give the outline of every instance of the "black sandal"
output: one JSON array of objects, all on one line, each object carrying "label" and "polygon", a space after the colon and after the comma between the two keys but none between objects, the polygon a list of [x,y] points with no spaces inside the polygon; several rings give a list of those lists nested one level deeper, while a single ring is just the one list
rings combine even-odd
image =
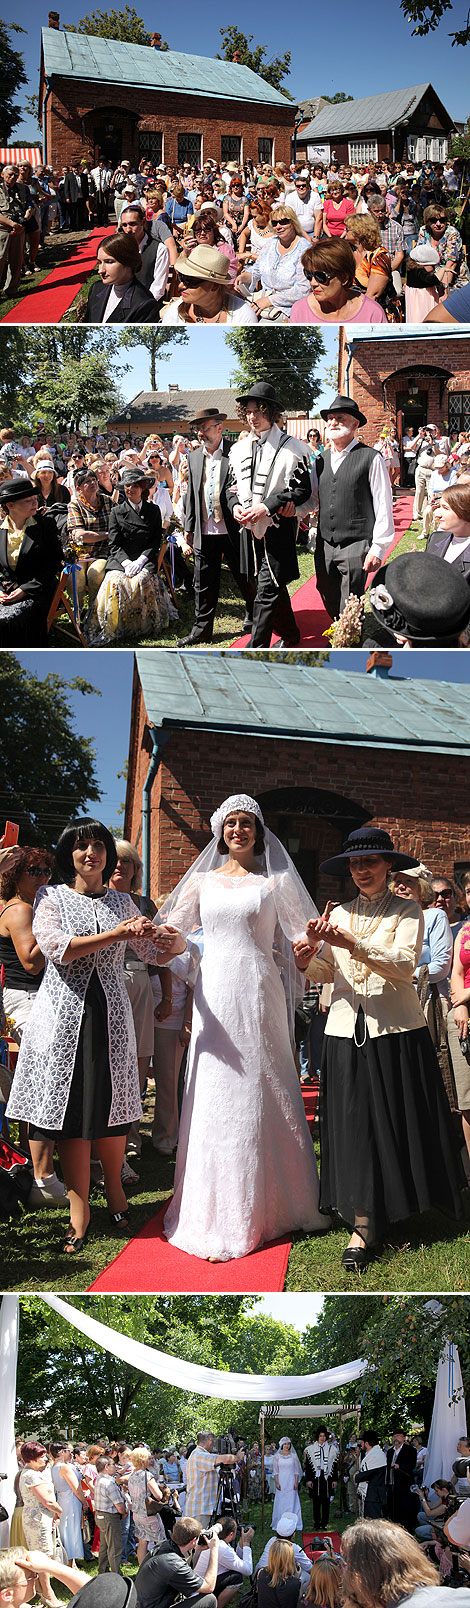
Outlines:
[{"label": "black sandal", "polygon": [[363,1246],[348,1246],[343,1253],[341,1259],[341,1264],[346,1271],[359,1272],[365,1267],[371,1258],[372,1253],[376,1247],[373,1242],[368,1242],[367,1238],[359,1226],[355,1226],[353,1232],[357,1234],[363,1241]]},{"label": "black sandal", "polygon": [[119,1233],[122,1230],[126,1232],[130,1230],[130,1225],[129,1210],[126,1211],[113,1213],[109,1210],[109,1219],[115,1231]]},{"label": "black sandal", "polygon": [[82,1236],[77,1236],[71,1224],[66,1234],[62,1247],[62,1252],[68,1255],[81,1253],[87,1241],[89,1235],[91,1219],[89,1222]]}]

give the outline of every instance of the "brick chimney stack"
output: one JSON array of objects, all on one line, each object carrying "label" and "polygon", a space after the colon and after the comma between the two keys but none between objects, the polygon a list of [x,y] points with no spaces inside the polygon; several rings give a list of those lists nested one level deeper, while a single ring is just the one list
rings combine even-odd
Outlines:
[{"label": "brick chimney stack", "polygon": [[60,30],[60,15],[55,11],[50,11],[48,18],[48,25],[50,29]]},{"label": "brick chimney stack", "polygon": [[161,50],[161,34],[157,33],[152,33],[150,42],[151,46],[157,50]]},{"label": "brick chimney stack", "polygon": [[380,678],[386,678],[393,665],[393,659],[391,654],[386,651],[373,651],[367,660],[366,671],[368,674],[372,674]]},{"label": "brick chimney stack", "polygon": [[233,63],[241,64],[241,55],[239,51],[237,51],[233,53],[232,58],[231,58]]}]

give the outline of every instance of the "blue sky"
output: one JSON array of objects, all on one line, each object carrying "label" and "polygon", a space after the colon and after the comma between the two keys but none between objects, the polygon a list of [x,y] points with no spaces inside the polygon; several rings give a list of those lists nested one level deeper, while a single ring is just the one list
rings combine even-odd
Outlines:
[{"label": "blue sky", "polygon": [[[188,345],[175,345],[169,358],[163,357],[158,365],[157,378],[157,389],[166,390],[169,382],[178,384],[181,389],[213,388],[228,386],[235,367],[235,355],[226,343],[223,329],[205,328],[201,344],[201,330],[189,331]],[[141,390],[150,390],[149,365],[149,355],[143,347],[132,349],[121,356],[130,363],[130,369],[119,382],[126,400],[130,400]],[[338,333],[336,329],[327,328],[321,332],[324,340],[325,354],[318,367],[317,375],[322,384],[322,390],[314,409],[332,401],[332,388],[325,379],[325,372],[337,361]]]},{"label": "blue sky", "polygon": [[[341,90],[356,97],[431,81],[453,118],[464,121],[470,111],[470,98],[468,88],[468,50],[450,46],[449,33],[465,23],[467,0],[457,0],[436,32],[423,39],[411,38],[411,26],[404,17],[397,0],[380,11],[374,0],[364,0],[358,12],[353,13],[348,0],[337,0],[332,12],[328,6],[304,7],[291,13],[280,0],[260,0],[255,14],[250,0],[237,0],[237,7],[194,7],[189,0],[181,0],[177,12],[167,17],[166,11],[136,0],[136,9],[148,30],[160,29],[171,48],[214,57],[220,45],[219,27],[234,23],[266,48],[268,59],[291,50],[292,62],[287,86],[295,101]],[[6,12],[5,22],[16,22],[25,29],[28,37],[17,36],[18,48],[23,49],[30,82],[26,94],[37,89],[40,52],[40,24],[47,24],[49,6],[40,9],[32,0],[20,0]],[[60,26],[77,22],[95,6],[71,1],[60,9]],[[38,136],[33,120],[27,117],[15,132],[15,139],[25,141]],[[100,9],[106,9],[106,0],[96,1]]]},{"label": "blue sky", "polygon": [[[58,649],[23,652],[16,655],[25,668],[42,678],[56,672],[67,680],[79,675],[85,678],[101,692],[101,697],[85,696],[75,691],[70,694],[76,729],[95,743],[97,760],[96,765],[102,797],[99,809],[104,824],[114,827],[120,825],[119,808],[125,797],[125,781],[116,777],[127,759],[129,735],[134,655],[130,649],[76,651]],[[411,652],[403,651],[394,655],[393,674],[409,678],[466,682],[470,681],[470,651],[454,650],[428,652],[418,650]],[[365,671],[368,654],[358,650],[331,653],[329,664],[336,670]]]}]

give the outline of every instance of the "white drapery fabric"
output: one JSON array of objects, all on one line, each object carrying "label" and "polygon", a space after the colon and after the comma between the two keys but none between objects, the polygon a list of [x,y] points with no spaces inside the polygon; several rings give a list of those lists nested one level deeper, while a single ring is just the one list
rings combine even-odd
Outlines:
[{"label": "white drapery fabric", "polygon": [[[0,1315],[0,1399],[1,1403],[0,1424],[0,1472],[7,1474],[8,1478],[0,1483],[0,1501],[7,1510],[11,1518],[15,1504],[14,1480],[17,1473],[17,1463],[15,1451],[15,1417],[19,1316],[19,1307],[18,1296],[11,1294],[4,1294],[2,1300]],[[7,1547],[9,1538],[9,1521],[4,1521],[0,1525],[0,1548]]]},{"label": "white drapery fabric", "polygon": [[98,1344],[129,1365],[178,1388],[208,1397],[234,1401],[267,1401],[289,1400],[310,1395],[316,1395],[347,1384],[361,1376],[368,1368],[368,1360],[358,1359],[342,1366],[312,1374],[288,1377],[272,1375],[239,1374],[205,1367],[174,1357],[112,1329],[58,1297],[49,1293],[41,1296],[42,1300],[92,1341]]},{"label": "white drapery fabric", "polygon": [[[452,1465],[457,1456],[457,1441],[467,1433],[465,1400],[458,1349],[452,1342],[447,1342],[444,1354],[439,1361],[432,1418],[424,1470],[424,1483],[430,1487],[436,1478],[452,1479]],[[458,1397],[457,1401],[452,1400],[455,1393]]]}]

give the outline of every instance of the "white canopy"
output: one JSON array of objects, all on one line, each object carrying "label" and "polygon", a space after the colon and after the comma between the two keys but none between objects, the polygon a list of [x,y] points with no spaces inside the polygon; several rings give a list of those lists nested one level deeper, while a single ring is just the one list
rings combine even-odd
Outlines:
[{"label": "white canopy", "polygon": [[467,1431],[465,1402],[459,1354],[456,1346],[448,1342],[438,1365],[433,1411],[424,1470],[424,1481],[430,1487],[436,1478],[451,1479],[453,1463],[457,1457],[457,1441],[466,1435]]},{"label": "white canopy", "polygon": [[234,1401],[287,1401],[307,1395],[318,1395],[347,1384],[363,1375],[369,1366],[367,1360],[359,1359],[338,1367],[311,1374],[288,1377],[273,1375],[240,1374],[206,1367],[177,1358],[112,1329],[57,1296],[48,1293],[40,1297],[71,1325],[78,1329],[92,1341],[98,1344],[129,1365],[178,1388],[204,1396]]}]

